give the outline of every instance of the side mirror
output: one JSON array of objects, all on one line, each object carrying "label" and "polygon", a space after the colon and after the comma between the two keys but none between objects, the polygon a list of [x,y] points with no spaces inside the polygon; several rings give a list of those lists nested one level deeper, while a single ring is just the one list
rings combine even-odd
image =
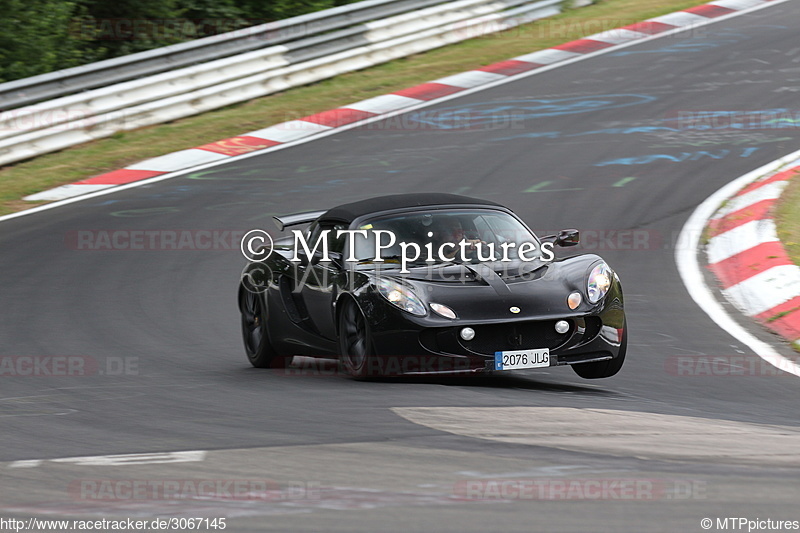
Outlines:
[{"label": "side mirror", "polygon": [[566,247],[575,246],[580,243],[580,232],[576,229],[564,229],[560,230],[554,242],[555,245],[562,247]]}]

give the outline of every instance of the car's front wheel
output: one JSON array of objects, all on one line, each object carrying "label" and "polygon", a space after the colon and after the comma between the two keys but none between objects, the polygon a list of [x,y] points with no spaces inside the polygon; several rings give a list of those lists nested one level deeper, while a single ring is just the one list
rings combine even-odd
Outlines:
[{"label": "car's front wheel", "polygon": [[280,356],[274,349],[269,340],[266,310],[260,294],[248,290],[240,286],[239,295],[239,307],[241,314],[242,331],[245,349],[249,361],[255,368],[279,368],[286,364],[285,358]]},{"label": "car's front wheel", "polygon": [[358,379],[366,379],[377,374],[374,368],[374,350],[368,322],[354,301],[348,299],[343,302],[343,308],[339,315],[339,358],[340,364],[346,373]]},{"label": "car's front wheel", "polygon": [[609,360],[591,363],[576,364],[571,366],[576,374],[585,379],[597,379],[610,377],[618,373],[623,365],[625,359],[627,348],[627,327],[625,323],[623,326],[623,335],[617,357]]}]

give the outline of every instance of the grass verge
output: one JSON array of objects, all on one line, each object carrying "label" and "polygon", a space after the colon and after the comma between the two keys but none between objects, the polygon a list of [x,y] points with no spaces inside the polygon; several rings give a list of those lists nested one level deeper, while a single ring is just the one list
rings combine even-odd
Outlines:
[{"label": "grass verge", "polygon": [[591,6],[569,10],[555,17],[525,25],[508,31],[467,41],[334,78],[177,121],[116,134],[112,137],[88,143],[0,169],[0,215],[25,209],[37,204],[20,200],[24,196],[121,168],[141,160],[208,143],[400,89],[573,40],[592,34],[701,4],[708,0],[602,0]]},{"label": "grass verge", "polygon": [[778,229],[778,235],[792,260],[795,264],[800,265],[800,173],[797,176],[793,177],[790,183],[781,196],[777,209],[776,216],[776,221]]},{"label": "grass verge", "polygon": [[[778,235],[793,262],[800,266],[800,174],[796,174],[782,194],[778,204],[776,214],[776,222]],[[800,308],[781,313],[782,316],[772,317],[776,320],[787,314],[800,312]],[[795,351],[800,352],[800,339],[791,344]]]}]

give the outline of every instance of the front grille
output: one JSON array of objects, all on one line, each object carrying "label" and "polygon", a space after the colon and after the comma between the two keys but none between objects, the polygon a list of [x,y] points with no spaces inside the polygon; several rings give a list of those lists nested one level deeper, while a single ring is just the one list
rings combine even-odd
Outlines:
[{"label": "front grille", "polygon": [[492,355],[497,351],[506,351],[528,349],[546,348],[553,349],[565,343],[575,330],[575,323],[569,320],[570,328],[565,334],[560,334],[555,331],[555,324],[558,320],[548,320],[546,321],[528,321],[511,323],[491,324],[474,326],[475,336],[470,342],[459,338],[462,346],[473,352],[486,355]]}]

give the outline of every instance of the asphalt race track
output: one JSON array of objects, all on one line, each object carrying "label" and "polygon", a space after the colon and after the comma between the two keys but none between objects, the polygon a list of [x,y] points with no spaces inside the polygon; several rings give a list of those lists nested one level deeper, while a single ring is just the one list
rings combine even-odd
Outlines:
[{"label": "asphalt race track", "polygon": [[[0,358],[71,356],[90,375],[0,376],[0,517],[228,517],[228,531],[558,531],[583,532],[700,531],[703,517],[800,520],[798,378],[758,369],[750,375],[679,375],[674,366],[679,357],[753,355],[696,307],[680,280],[673,258],[678,231],[698,204],[730,180],[800,147],[800,131],[787,120],[769,128],[736,128],[771,109],[796,113],[800,80],[799,1],[791,1],[682,34],[657,39],[296,146],[0,223]],[[208,250],[88,250],[102,232],[142,230],[162,232],[274,230],[271,215],[318,209],[376,195],[415,191],[456,192],[508,204],[538,231],[575,227],[584,232],[584,249],[602,254],[623,280],[630,332],[628,359],[619,376],[586,382],[565,367],[490,378],[388,380],[363,384],[335,374],[335,365],[285,371],[251,369],[243,353],[235,294],[244,261],[236,247],[217,242]],[[274,498],[134,498],[120,495],[95,498],[86,480],[270,480]],[[48,461],[59,457],[206,450],[183,463],[171,456],[120,460]],[[709,130],[685,128],[689,111],[738,111]],[[645,484],[645,492],[585,495],[590,480]],[[571,487],[583,492],[490,494],[498,479],[519,486]]]}]

